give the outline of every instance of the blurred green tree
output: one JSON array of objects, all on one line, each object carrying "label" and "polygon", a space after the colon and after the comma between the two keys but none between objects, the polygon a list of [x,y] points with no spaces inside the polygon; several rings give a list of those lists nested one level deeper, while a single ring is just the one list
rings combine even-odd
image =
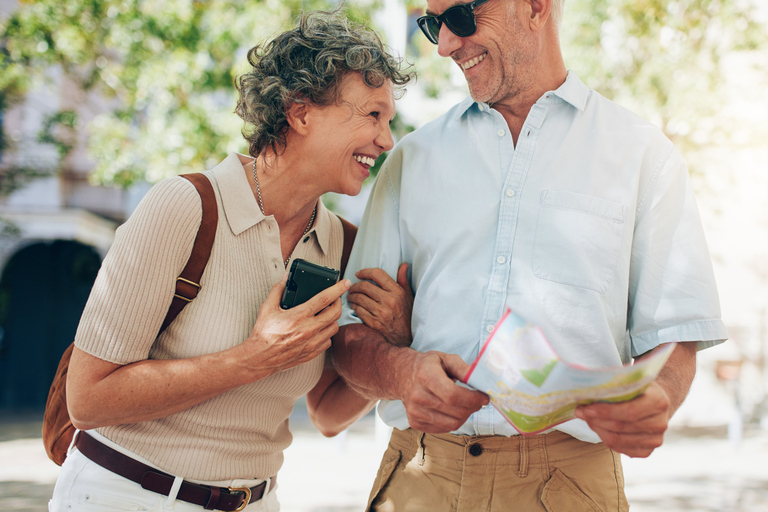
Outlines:
[{"label": "blurred green tree", "polygon": [[[12,16],[0,22],[0,100],[6,108],[29,87],[47,79],[51,66],[62,70],[62,81],[108,105],[86,125],[71,106],[49,115],[37,140],[56,145],[63,159],[82,136],[87,137],[88,151],[96,164],[91,176],[94,183],[124,187],[144,178],[152,183],[171,175],[208,168],[224,153],[247,148],[240,134],[242,123],[233,113],[236,99],[233,77],[247,69],[246,54],[250,48],[289,27],[301,10],[334,8],[335,2],[316,0],[163,0],[41,0],[24,2]],[[356,21],[368,22],[372,3],[364,3],[344,9]],[[20,170],[9,169],[7,174],[17,176]]]},{"label": "blurred green tree", "polygon": [[577,72],[586,84],[660,127],[682,152],[690,152],[716,143],[729,135],[717,118],[722,112],[725,77],[723,58],[735,52],[766,51],[766,26],[756,21],[754,0],[566,0],[565,18],[562,27],[562,45],[567,66]]},{"label": "blurred green tree", "polygon": [[[96,183],[125,187],[144,178],[152,183],[170,175],[210,167],[221,154],[246,148],[239,134],[242,124],[232,112],[235,100],[233,77],[244,70],[247,49],[286,28],[300,10],[334,7],[336,1],[310,0],[164,0],[26,0],[12,16],[0,22],[0,108],[7,108],[54,66],[60,68],[67,81],[84,91],[95,91],[111,106],[86,124],[68,107],[48,118],[38,139],[56,144],[63,159],[78,137],[85,137],[95,165],[91,179]],[[568,68],[575,70],[588,85],[659,125],[682,150],[706,145],[722,134],[716,119],[723,74],[722,57],[734,51],[765,50],[765,28],[753,20],[754,0],[567,0],[561,38]],[[408,58],[416,63],[420,83],[433,98],[456,85],[450,83],[450,62],[437,56],[435,47],[416,32],[408,47]],[[381,0],[367,0],[344,6],[352,18],[369,23]],[[424,8],[424,0],[403,0],[409,12]],[[27,171],[7,169],[8,183],[19,183],[18,175]],[[413,129],[400,123],[401,132]]]}]

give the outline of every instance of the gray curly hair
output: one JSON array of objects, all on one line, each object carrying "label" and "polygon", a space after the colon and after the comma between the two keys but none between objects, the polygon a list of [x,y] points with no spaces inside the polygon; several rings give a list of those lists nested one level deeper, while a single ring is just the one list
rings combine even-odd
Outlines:
[{"label": "gray curly hair", "polygon": [[329,12],[315,11],[302,14],[296,28],[285,32],[265,44],[254,47],[248,53],[248,60],[253,70],[238,77],[235,82],[239,97],[235,111],[244,121],[243,135],[249,143],[249,154],[255,158],[268,147],[276,153],[285,148],[288,125],[286,115],[291,103],[302,102],[325,106],[336,103],[340,97],[340,84],[346,73],[358,72],[369,87],[378,88],[388,80],[392,82],[399,97],[407,83],[415,77],[415,73],[401,69],[401,61],[388,53],[377,34],[363,25],[348,20],[338,11]]}]

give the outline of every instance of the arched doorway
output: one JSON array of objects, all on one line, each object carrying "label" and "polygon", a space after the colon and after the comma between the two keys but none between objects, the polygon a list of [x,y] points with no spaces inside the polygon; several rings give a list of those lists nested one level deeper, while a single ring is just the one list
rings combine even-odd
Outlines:
[{"label": "arched doorway", "polygon": [[23,248],[10,259],[0,278],[0,396],[0,410],[21,411],[43,410],[48,390],[62,353],[73,340],[80,317],[101,263],[98,253],[91,247],[77,242],[59,240],[49,243],[37,243]]}]

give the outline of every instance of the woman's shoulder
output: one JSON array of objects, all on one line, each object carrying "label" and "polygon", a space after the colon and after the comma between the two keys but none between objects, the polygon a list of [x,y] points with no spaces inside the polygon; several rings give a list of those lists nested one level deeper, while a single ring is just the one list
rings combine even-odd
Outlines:
[{"label": "woman's shoulder", "polygon": [[136,213],[145,210],[154,212],[158,214],[174,216],[183,215],[185,216],[200,210],[201,201],[200,196],[193,185],[190,181],[179,176],[165,179],[152,186],[136,208]]}]

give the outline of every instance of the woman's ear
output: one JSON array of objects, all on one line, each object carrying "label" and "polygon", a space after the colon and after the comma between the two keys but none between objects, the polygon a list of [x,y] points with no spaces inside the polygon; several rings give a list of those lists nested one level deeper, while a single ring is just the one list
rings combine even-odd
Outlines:
[{"label": "woman's ear", "polygon": [[308,116],[310,108],[308,104],[301,102],[295,102],[290,105],[287,114],[287,121],[290,127],[299,134],[306,134],[309,122]]}]

